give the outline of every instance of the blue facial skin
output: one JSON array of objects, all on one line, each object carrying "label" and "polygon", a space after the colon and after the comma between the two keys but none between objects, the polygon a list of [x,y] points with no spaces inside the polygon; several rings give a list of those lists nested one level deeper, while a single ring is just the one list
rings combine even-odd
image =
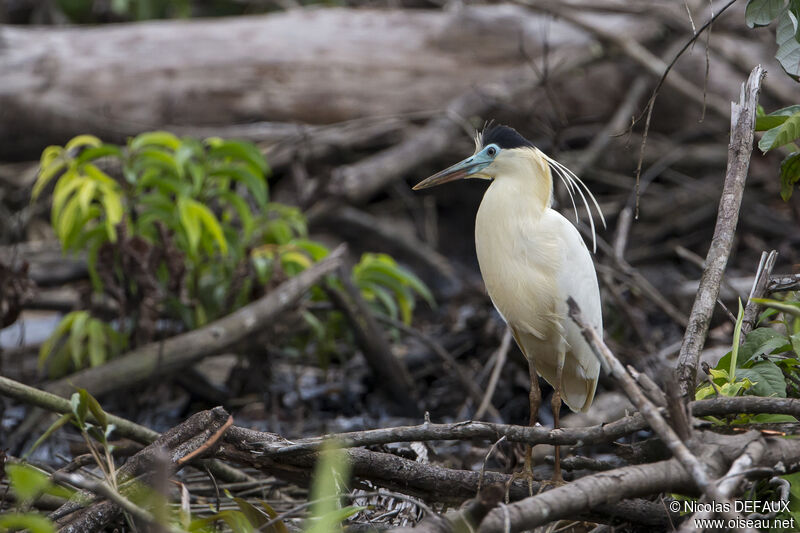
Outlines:
[{"label": "blue facial skin", "polygon": [[449,168],[450,172],[465,169],[467,172],[465,177],[468,177],[483,170],[492,163],[501,150],[496,144],[490,144],[473,156]]},{"label": "blue facial skin", "polygon": [[497,144],[490,144],[474,155],[424,180],[412,188],[417,190],[444,184],[459,179],[468,178],[479,173],[492,163],[501,150]]}]

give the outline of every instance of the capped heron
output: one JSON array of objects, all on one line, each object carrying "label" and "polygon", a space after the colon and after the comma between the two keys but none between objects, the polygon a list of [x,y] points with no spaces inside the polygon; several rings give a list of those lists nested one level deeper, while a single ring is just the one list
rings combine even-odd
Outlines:
[{"label": "capped heron", "polygon": [[[566,301],[570,296],[577,302],[590,325],[602,332],[601,302],[596,274],[590,253],[576,228],[563,215],[551,208],[554,172],[567,187],[577,219],[574,195],[576,190],[592,216],[588,196],[605,224],[597,201],[583,182],[565,167],[542,152],[512,128],[499,125],[488,127],[476,135],[476,149],[474,155],[416,184],[415,190],[426,188],[465,178],[476,178],[492,180],[483,197],[475,220],[475,245],[481,273],[488,293],[495,307],[510,329],[517,344],[528,361],[530,376],[530,426],[535,424],[541,399],[537,376],[541,376],[553,386],[552,407],[555,428],[559,427],[560,408],[562,399],[572,411],[587,411],[592,403],[601,365],[575,323],[568,317]],[[561,481],[559,450],[556,446],[553,480]],[[526,449],[526,472],[531,473],[531,450],[529,445]],[[594,241],[594,221],[590,225]]]}]

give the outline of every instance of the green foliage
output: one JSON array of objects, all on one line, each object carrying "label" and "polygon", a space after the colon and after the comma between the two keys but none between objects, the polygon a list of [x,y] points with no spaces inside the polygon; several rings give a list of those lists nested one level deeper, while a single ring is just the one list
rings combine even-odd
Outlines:
[{"label": "green foliage", "polygon": [[32,533],[55,533],[56,529],[54,524],[45,516],[33,512],[23,513],[18,513],[8,513],[0,516],[0,532],[4,533],[8,531],[26,530]]},{"label": "green foliage", "polygon": [[410,323],[415,305],[415,295],[423,298],[431,306],[435,305],[431,292],[419,278],[409,271],[399,266],[394,259],[385,254],[377,254],[367,253],[362,256],[360,262],[353,268],[353,279],[367,301],[371,303],[376,310],[396,319],[400,318],[406,324]]},{"label": "green foliage", "polygon": [[5,468],[5,473],[9,481],[9,485],[17,500],[17,508],[12,512],[6,512],[0,516],[0,532],[26,530],[32,533],[54,533],[56,529],[54,525],[47,517],[34,512],[26,511],[36,499],[45,494],[67,499],[75,493],[70,489],[53,484],[47,474],[28,464],[22,463],[6,463]]},{"label": "green foliage", "polygon": [[288,533],[288,529],[282,520],[278,519],[276,511],[266,502],[262,500],[255,505],[241,498],[235,498],[226,491],[226,496],[235,503],[238,509],[229,509],[216,513],[211,516],[193,520],[188,526],[187,530],[192,533],[198,532],[212,532],[219,531],[216,527],[217,522],[222,521],[235,533],[251,533],[255,532],[278,533]]},{"label": "green foliage", "polygon": [[[715,367],[709,371],[713,385],[709,383],[701,385],[696,392],[696,399],[704,399],[718,394],[727,396],[750,395],[772,397],[787,397],[791,391],[797,397],[799,392],[793,384],[799,375],[800,363],[800,303],[771,300],[754,299],[758,302],[770,306],[762,315],[762,321],[783,312],[785,318],[779,324],[784,332],[766,326],[758,327],[750,332],[743,343],[739,343],[743,314],[741,302],[739,304],[739,313],[735,328],[731,351],[721,358]],[[760,422],[795,422],[796,418],[786,415],[762,415],[757,416],[745,415],[739,417],[735,423]]]},{"label": "green foliage", "polygon": [[765,132],[758,144],[763,153],[785,146],[790,146],[792,150],[783,160],[780,169],[781,195],[785,202],[790,199],[796,183],[800,180],[800,150],[794,142],[800,137],[800,105],[792,105],[765,115],[763,108],[759,105],[756,123],[756,130]]},{"label": "green foliage", "polygon": [[50,426],[25,455],[28,456],[56,431],[68,423],[72,423],[80,432],[95,462],[102,472],[109,486],[116,488],[117,484],[115,464],[112,455],[113,447],[107,440],[116,427],[108,422],[108,417],[96,399],[84,389],[79,389],[70,398],[71,412],[63,414],[59,419]]},{"label": "green foliage", "polygon": [[[797,23],[800,18],[800,0],[756,0],[749,0],[746,7],[745,17],[748,27],[764,26],[769,24],[777,19],[776,36],[777,49],[776,58],[786,73],[796,80],[800,81],[800,28]],[[780,169],[781,195],[785,202],[790,199],[795,186],[800,179],[800,150],[794,142],[800,137],[800,105],[792,105],[767,114],[759,105],[756,123],[756,130],[765,132],[758,144],[763,153],[782,147],[790,147],[790,152],[782,161]]]},{"label": "green foliage", "polygon": [[88,364],[93,367],[103,364],[106,360],[120,353],[126,345],[126,339],[110,326],[99,319],[92,318],[87,311],[75,311],[66,315],[59,323],[55,330],[47,340],[41,345],[39,353],[39,368],[49,365],[51,375],[62,375],[71,366],[75,368],[82,368]]},{"label": "green foliage", "polygon": [[[270,201],[266,178],[270,170],[260,151],[251,143],[212,138],[204,140],[180,138],[166,131],[141,133],[123,146],[110,145],[91,135],[78,136],[63,146],[49,146],[42,154],[40,171],[32,193],[35,200],[54,182],[51,215],[53,227],[65,252],[85,252],[93,288],[115,299],[121,314],[114,328],[83,311],[67,314],[40,351],[40,366],[46,363],[51,376],[56,377],[72,369],[101,364],[125,349],[154,339],[158,319],[169,318],[192,330],[230,312],[260,296],[270,285],[303,271],[330,253],[324,245],[308,239],[306,218],[298,208]],[[433,305],[431,292],[416,276],[399,266],[389,255],[367,253],[353,269],[353,280],[376,310],[410,323],[417,295]],[[342,322],[333,312],[323,321],[306,312],[310,338],[329,348],[341,334]],[[317,290],[314,299],[324,300],[324,292]]]},{"label": "green foliage", "polygon": [[772,0],[748,0],[745,12],[745,21],[749,27],[765,26],[777,19],[776,38],[778,49],[775,57],[779,62],[786,73],[796,80],[800,79],[800,31],[798,27],[798,20],[800,16],[800,0]]},{"label": "green foliage", "polygon": [[310,515],[304,527],[305,533],[333,533],[342,531],[341,522],[360,511],[363,507],[348,506],[343,508],[340,503],[340,497],[343,489],[349,481],[350,473],[350,464],[346,452],[340,450],[334,441],[329,441],[321,451],[314,471],[310,493],[311,507]]}]

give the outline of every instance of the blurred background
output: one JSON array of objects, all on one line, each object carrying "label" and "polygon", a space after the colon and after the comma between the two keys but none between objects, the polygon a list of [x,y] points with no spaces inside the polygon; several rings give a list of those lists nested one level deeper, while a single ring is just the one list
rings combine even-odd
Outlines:
[{"label": "blurred background", "polygon": [[[104,409],[163,431],[197,410],[223,404],[241,425],[272,431],[288,438],[422,421],[424,411],[435,421],[479,419],[526,424],[528,417],[528,368],[484,291],[474,252],[473,218],[487,183],[475,180],[416,193],[411,185],[472,153],[474,132],[490,120],[509,125],[581,176],[597,197],[607,220],[594,256],[603,298],[606,341],[624,361],[644,370],[664,362],[673,368],[713,230],[727,160],[731,102],[754,65],[766,66],[760,103],[767,112],[798,102],[796,83],[776,58],[775,27],[748,28],[744,2],[664,1],[475,2],[423,0],[300,2],[293,0],[44,0],[0,1],[0,221],[0,374],[43,388],[175,335],[197,330],[266,295],[346,242],[346,275],[353,283],[319,284],[298,302],[220,351],[98,394]],[[746,299],[763,251],[778,250],[775,273],[794,274],[798,259],[798,198],[781,199],[780,154],[753,153],[735,244],[703,359],[713,365],[729,348],[738,298]],[[41,434],[49,420],[29,424],[29,407],[2,400],[2,445],[17,453]],[[627,404],[601,380],[595,407],[572,424],[604,423],[622,415]],[[435,450],[458,468],[479,466],[486,449],[461,443],[457,454],[445,448]],[[666,67],[713,15],[714,25],[690,44],[664,80],[649,118],[646,107]],[[40,459],[53,461],[71,442],[67,435],[39,449]],[[557,182],[554,201],[569,219],[576,220],[565,189]],[[405,372],[390,380],[376,353],[384,350]],[[70,173],[97,180],[91,189],[57,183]],[[507,469],[516,463],[511,447],[497,460]],[[586,236],[588,217],[579,204],[577,223]],[[358,327],[359,302],[372,318]]]}]

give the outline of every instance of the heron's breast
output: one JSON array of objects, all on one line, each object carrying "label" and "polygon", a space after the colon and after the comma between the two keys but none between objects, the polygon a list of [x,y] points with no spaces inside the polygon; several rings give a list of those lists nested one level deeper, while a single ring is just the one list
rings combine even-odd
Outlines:
[{"label": "heron's breast", "polygon": [[537,222],[536,218],[497,202],[488,191],[477,213],[475,234],[476,250],[481,272],[487,291],[495,306],[506,321],[514,327],[532,334],[544,340],[560,336],[562,318],[555,304],[560,300],[556,280],[556,275],[560,266],[562,254],[555,239]]}]

